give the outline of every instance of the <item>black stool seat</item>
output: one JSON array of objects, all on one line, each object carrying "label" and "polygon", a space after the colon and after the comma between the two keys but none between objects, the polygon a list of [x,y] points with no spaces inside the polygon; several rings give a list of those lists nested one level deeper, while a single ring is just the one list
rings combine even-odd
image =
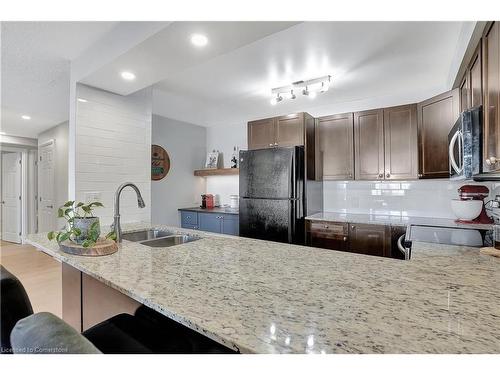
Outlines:
[{"label": "black stool seat", "polygon": [[98,349],[104,353],[113,354],[147,354],[158,353],[169,354],[176,353],[180,354],[185,353],[192,353],[192,346],[189,340],[181,335],[177,335],[173,332],[157,327],[149,321],[137,316],[133,316],[128,314],[120,314],[98,324],[83,332],[84,336],[95,345]]}]

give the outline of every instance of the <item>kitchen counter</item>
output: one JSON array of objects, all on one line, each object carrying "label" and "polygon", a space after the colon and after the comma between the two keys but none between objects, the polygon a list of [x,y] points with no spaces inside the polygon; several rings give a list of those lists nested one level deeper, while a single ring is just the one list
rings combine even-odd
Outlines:
[{"label": "kitchen counter", "polygon": [[363,224],[374,224],[398,226],[406,226],[410,224],[415,225],[442,226],[441,227],[481,229],[488,230],[493,229],[493,224],[477,224],[457,223],[454,219],[444,218],[425,217],[405,216],[380,215],[374,214],[355,214],[331,212],[322,212],[306,217],[306,220],[317,221],[343,222]]},{"label": "kitchen counter", "polygon": [[178,211],[186,211],[197,212],[214,213],[218,213],[233,214],[237,215],[239,214],[238,209],[232,209],[229,207],[216,207],[209,209],[198,207],[191,207],[187,208],[179,208]]},{"label": "kitchen counter", "polygon": [[406,261],[242,238],[164,227],[176,231],[201,235],[201,240],[167,248],[153,248],[124,240],[117,253],[104,257],[90,258],[61,253],[56,243],[48,241],[45,234],[28,235],[28,242],[57,259],[68,264],[173,319],[227,346],[245,353],[500,353],[500,295],[497,288],[500,283],[500,259],[479,254],[477,249],[414,242],[412,250],[412,261]]}]

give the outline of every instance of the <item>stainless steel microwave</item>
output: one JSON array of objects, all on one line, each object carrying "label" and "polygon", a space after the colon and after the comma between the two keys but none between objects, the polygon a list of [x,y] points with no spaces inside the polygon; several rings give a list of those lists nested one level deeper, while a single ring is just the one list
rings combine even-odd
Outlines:
[{"label": "stainless steel microwave", "polygon": [[449,133],[448,138],[448,146],[450,179],[457,180],[471,180],[474,176],[482,173],[482,147],[483,143],[482,136],[482,106],[478,106],[462,112]]}]

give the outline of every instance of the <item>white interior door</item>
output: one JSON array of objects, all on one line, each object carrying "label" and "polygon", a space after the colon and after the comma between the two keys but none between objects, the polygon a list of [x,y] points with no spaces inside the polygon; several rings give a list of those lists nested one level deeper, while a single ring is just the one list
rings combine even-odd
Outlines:
[{"label": "white interior door", "polygon": [[21,153],[6,153],[2,155],[2,240],[20,243],[21,241]]},{"label": "white interior door", "polygon": [[39,197],[38,214],[39,214],[38,227],[38,232],[48,232],[56,229],[56,215],[57,209],[55,206],[55,178],[54,141],[52,140],[39,147],[39,171],[38,176],[39,186],[38,193]]}]

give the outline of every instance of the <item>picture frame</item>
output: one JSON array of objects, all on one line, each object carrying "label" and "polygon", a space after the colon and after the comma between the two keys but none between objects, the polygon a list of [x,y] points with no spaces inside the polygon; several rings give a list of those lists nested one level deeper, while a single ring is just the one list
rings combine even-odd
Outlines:
[{"label": "picture frame", "polygon": [[207,155],[205,166],[206,169],[216,169],[218,168],[219,156],[219,152],[215,151],[211,152],[210,151]]}]

